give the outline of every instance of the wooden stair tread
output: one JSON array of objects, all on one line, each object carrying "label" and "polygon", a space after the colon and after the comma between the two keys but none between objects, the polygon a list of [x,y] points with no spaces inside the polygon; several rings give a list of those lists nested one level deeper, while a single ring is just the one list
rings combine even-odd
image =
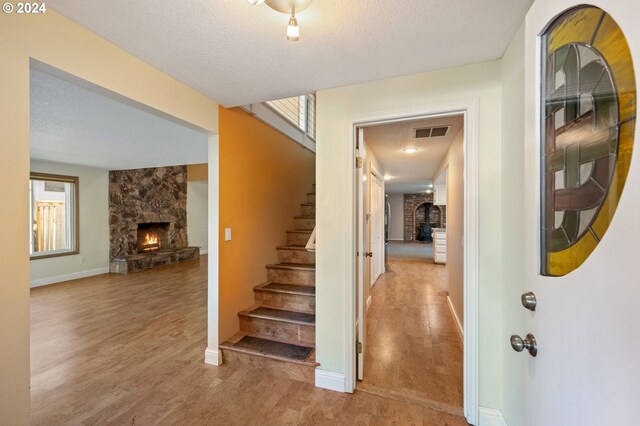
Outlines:
[{"label": "wooden stair tread", "polygon": [[263,355],[270,355],[278,358],[289,359],[293,359],[299,361],[304,361],[310,356],[314,348],[284,343],[272,340],[250,336],[246,335],[236,343],[231,344],[233,348],[241,349],[251,353],[257,353]]},{"label": "wooden stair tread", "polygon": [[310,207],[315,207],[316,205],[316,203],[302,203],[301,206]]},{"label": "wooden stair tread", "polygon": [[313,368],[320,365],[315,359],[315,348],[312,346],[307,346],[281,341],[263,336],[241,332],[219,345],[222,350],[228,350],[250,355],[298,364]]},{"label": "wooden stair tread", "polygon": [[275,247],[278,249],[285,250],[294,250],[305,251],[307,250],[305,245],[284,245],[283,246],[279,246]]},{"label": "wooden stair tread", "polygon": [[315,326],[315,314],[305,313],[271,308],[260,306],[253,309],[239,312],[237,315],[270,320],[291,323],[303,325]]},{"label": "wooden stair tread", "polygon": [[255,291],[262,291],[278,293],[282,293],[307,296],[315,296],[315,287],[299,285],[292,284],[274,283],[267,283],[255,287]]},{"label": "wooden stair tread", "polygon": [[315,219],[315,216],[303,215],[299,215],[301,216],[294,216],[294,219],[307,219],[312,220],[310,219]]},{"label": "wooden stair tread", "polygon": [[306,271],[313,271],[317,268],[315,264],[308,264],[288,263],[280,263],[276,264],[272,264],[266,265],[266,268],[275,269],[295,270]]}]

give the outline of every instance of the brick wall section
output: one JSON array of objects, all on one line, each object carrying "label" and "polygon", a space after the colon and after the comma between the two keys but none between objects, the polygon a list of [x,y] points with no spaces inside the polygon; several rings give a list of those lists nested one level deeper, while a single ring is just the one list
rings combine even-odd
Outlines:
[{"label": "brick wall section", "polygon": [[418,206],[425,203],[433,203],[433,194],[421,193],[417,193],[415,194],[404,194],[404,242],[411,242],[415,240],[415,213]]},{"label": "brick wall section", "polygon": [[[403,237],[405,242],[411,242],[416,241],[418,224],[424,223],[424,210],[415,211],[419,206],[425,203],[433,203],[433,194],[421,193],[414,194],[404,194],[404,233]],[[437,227],[441,227],[443,223],[446,223],[446,206],[433,206],[430,210],[430,217],[429,223],[433,223]]]},{"label": "brick wall section", "polygon": [[443,211],[445,210],[445,206],[433,206],[430,211],[430,223],[434,223],[436,227],[441,227],[443,222]]}]

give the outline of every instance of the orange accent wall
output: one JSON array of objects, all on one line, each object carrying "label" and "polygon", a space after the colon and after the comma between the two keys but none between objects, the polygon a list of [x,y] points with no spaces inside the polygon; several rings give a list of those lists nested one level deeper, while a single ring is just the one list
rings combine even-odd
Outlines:
[{"label": "orange accent wall", "polygon": [[[286,230],[293,228],[293,217],[300,214],[300,207],[315,181],[315,154],[271,128],[240,108],[227,109],[219,107],[220,157],[220,196],[219,301],[219,337],[221,342],[229,338],[239,331],[238,311],[245,309],[254,303],[253,287],[266,281],[266,264],[275,263],[277,259],[276,246],[286,244]],[[232,228],[232,241],[224,242],[225,228]]]}]

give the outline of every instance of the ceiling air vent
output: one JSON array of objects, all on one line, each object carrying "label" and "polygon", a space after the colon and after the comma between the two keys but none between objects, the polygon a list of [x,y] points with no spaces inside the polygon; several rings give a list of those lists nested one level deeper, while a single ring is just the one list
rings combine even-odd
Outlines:
[{"label": "ceiling air vent", "polygon": [[451,126],[438,126],[434,127],[416,128],[415,127],[414,132],[415,138],[422,138],[439,137],[447,135]]}]

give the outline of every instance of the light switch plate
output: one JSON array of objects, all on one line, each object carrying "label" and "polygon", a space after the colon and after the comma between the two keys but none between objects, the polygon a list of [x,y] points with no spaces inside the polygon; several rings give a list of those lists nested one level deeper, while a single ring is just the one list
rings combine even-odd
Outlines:
[{"label": "light switch plate", "polygon": [[231,228],[225,228],[225,241],[231,241]]}]

